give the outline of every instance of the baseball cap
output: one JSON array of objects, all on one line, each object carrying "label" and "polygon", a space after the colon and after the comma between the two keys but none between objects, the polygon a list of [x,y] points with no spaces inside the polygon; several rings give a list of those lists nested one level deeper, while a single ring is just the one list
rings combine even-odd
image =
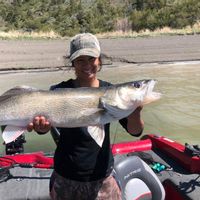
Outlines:
[{"label": "baseball cap", "polygon": [[80,33],[82,34],[78,34],[73,37],[70,42],[70,54],[69,58],[71,62],[72,61],[78,57],[84,55],[95,57],[99,57],[100,55],[100,45],[98,39],[93,34],[89,33]]}]

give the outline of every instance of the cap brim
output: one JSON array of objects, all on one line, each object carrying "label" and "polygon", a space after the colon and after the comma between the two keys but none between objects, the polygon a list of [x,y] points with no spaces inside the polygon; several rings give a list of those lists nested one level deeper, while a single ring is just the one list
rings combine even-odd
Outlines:
[{"label": "cap brim", "polygon": [[85,49],[81,49],[77,51],[74,53],[69,57],[70,61],[72,61],[78,57],[80,56],[84,56],[85,54],[85,56],[98,57],[100,56],[100,52],[96,49],[90,48],[83,48]]}]

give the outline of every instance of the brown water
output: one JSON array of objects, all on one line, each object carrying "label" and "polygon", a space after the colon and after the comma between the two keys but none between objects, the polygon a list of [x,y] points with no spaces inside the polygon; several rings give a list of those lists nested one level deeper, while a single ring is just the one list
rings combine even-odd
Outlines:
[{"label": "brown water", "polygon": [[[200,64],[188,63],[182,63],[180,64],[171,64],[161,65],[157,64],[147,65],[127,65],[122,67],[104,68],[99,74],[99,78],[116,83],[148,78],[158,79],[158,83],[156,86],[156,90],[162,93],[162,99],[144,107],[142,114],[145,122],[145,133],[150,133],[165,136],[183,143],[187,142],[194,144],[200,144],[200,74]],[[39,88],[46,89],[51,85],[63,80],[73,77],[73,71],[70,72],[66,71],[55,71],[53,72],[26,72],[18,73],[0,74],[0,93],[2,93],[13,86],[20,85],[27,85]],[[25,146],[26,151],[54,151],[55,146],[49,133],[44,136],[40,136],[34,133],[27,133],[26,138],[27,142]],[[131,140],[135,140],[135,138],[130,136],[124,132],[118,123],[112,123],[112,141],[115,142]],[[0,152],[4,152],[4,146],[0,145]],[[0,140],[1,145],[3,142],[1,137]]]}]

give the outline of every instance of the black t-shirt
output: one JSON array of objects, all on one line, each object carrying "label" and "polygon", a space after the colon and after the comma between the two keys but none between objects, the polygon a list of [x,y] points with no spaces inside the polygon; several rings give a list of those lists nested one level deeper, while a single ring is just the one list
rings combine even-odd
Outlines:
[{"label": "black t-shirt", "polygon": [[[106,177],[112,172],[113,166],[114,161],[110,146],[110,124],[105,124],[105,138],[101,148],[97,144],[87,131],[87,127],[69,128],[58,128],[60,132],[60,138],[55,152],[54,161],[54,167],[56,172],[62,176],[69,179],[80,181],[92,181],[100,179]],[[69,81],[63,82],[51,87],[51,90],[62,88],[74,88],[74,83],[71,78]],[[112,84],[104,81],[100,80],[100,87],[106,86],[110,86]],[[127,122],[126,118],[119,121],[125,129],[126,128]]]}]

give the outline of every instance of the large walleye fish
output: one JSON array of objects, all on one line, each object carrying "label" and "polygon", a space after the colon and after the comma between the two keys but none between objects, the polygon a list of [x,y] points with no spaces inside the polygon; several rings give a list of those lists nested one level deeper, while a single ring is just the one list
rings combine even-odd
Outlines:
[{"label": "large walleye fish", "polygon": [[82,127],[86,126],[92,138],[96,141],[99,146],[102,146],[105,134],[104,131],[104,124],[127,117],[130,114],[140,105],[144,105],[159,99],[161,94],[153,91],[154,86],[156,82],[155,80],[140,80],[127,83],[119,84],[107,87],[95,88],[73,88],[59,89],[52,91],[39,90],[26,86],[16,87],[9,90],[0,97],[0,125],[7,125],[2,135],[5,143],[9,143],[13,141],[25,131],[28,124],[32,121],[35,116],[41,115],[46,117],[50,122],[53,127]]}]

